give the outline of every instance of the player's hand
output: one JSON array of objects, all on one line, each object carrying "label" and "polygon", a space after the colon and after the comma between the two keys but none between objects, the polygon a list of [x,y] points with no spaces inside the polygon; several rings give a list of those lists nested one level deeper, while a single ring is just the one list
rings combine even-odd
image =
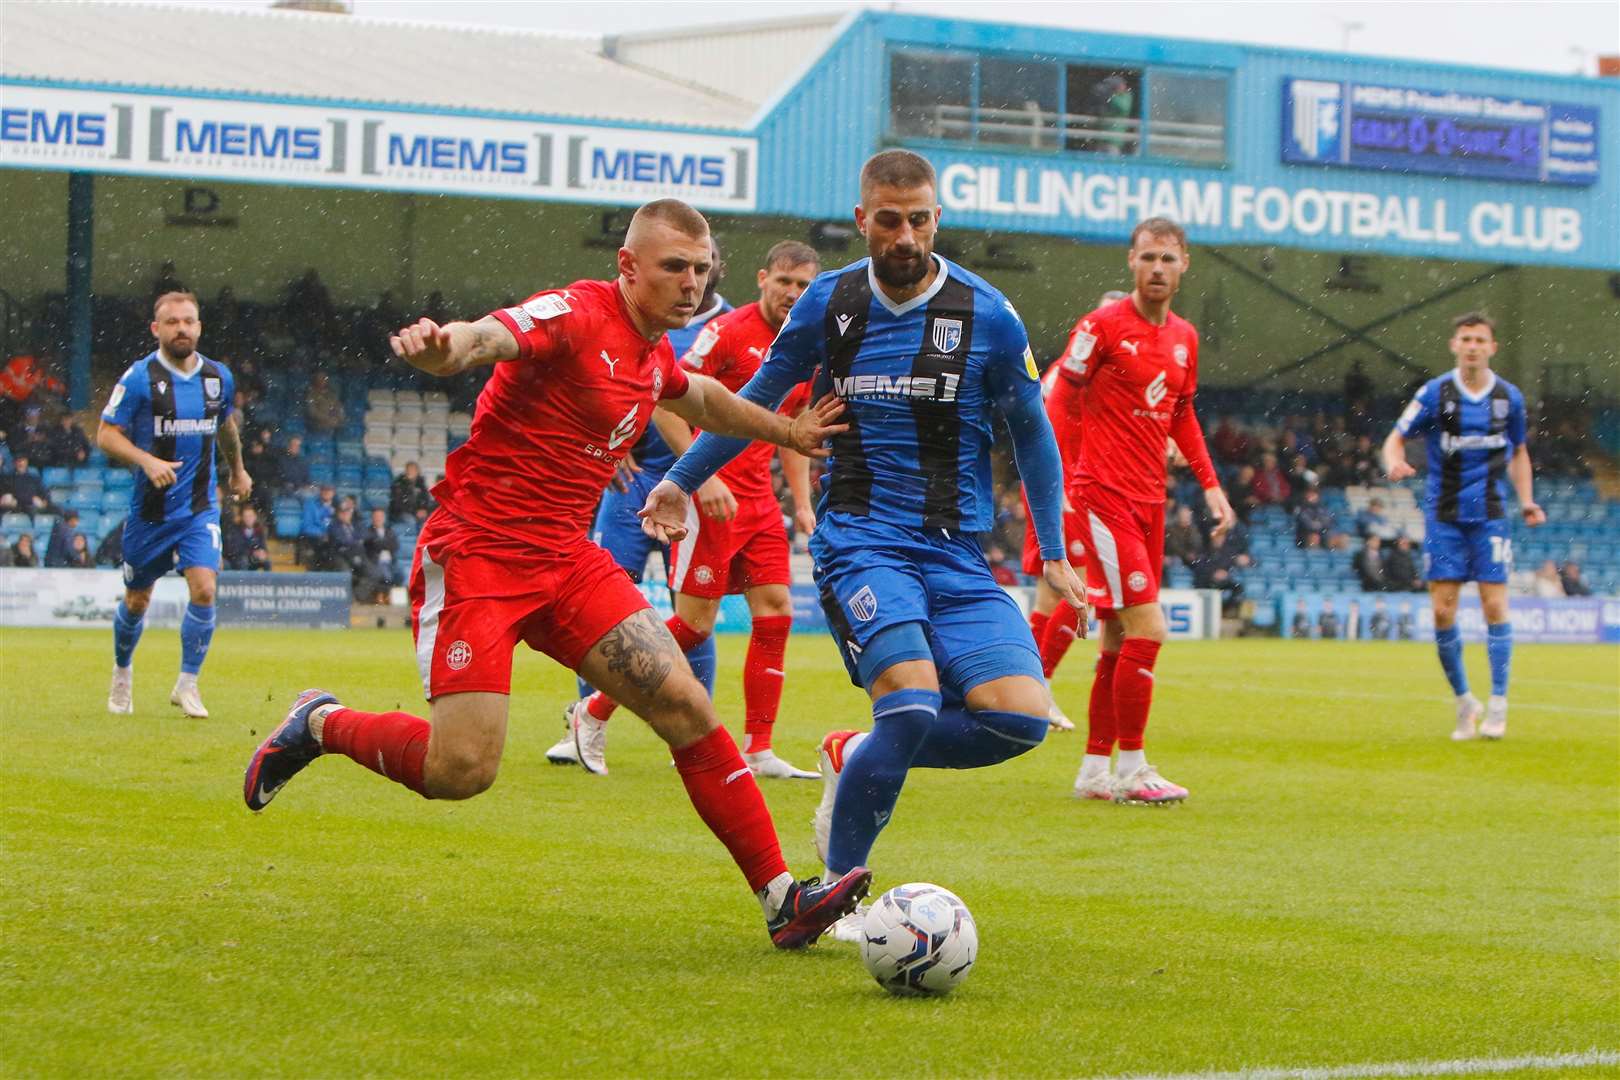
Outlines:
[{"label": "player's hand", "polygon": [[830,450],[822,445],[832,436],[848,430],[849,424],[838,424],[833,422],[844,412],[845,406],[843,400],[830,393],[821,398],[814,406],[805,409],[791,420],[789,430],[790,448],[807,457],[824,459],[830,456]]},{"label": "player's hand", "polygon": [[666,479],[661,481],[650,491],[646,503],[638,513],[644,534],[661,543],[677,543],[687,535],[686,519],[689,502],[687,494],[671,481]]},{"label": "player's hand", "polygon": [[253,481],[244,468],[238,468],[232,472],[230,487],[231,492],[239,502],[245,502],[253,490]]},{"label": "player's hand", "polygon": [[431,374],[449,374],[455,372],[451,360],[451,342],[449,330],[424,317],[414,324],[402,328],[388,340],[395,355],[415,367]]},{"label": "player's hand", "polygon": [[719,477],[715,476],[704,482],[699,488],[696,493],[701,513],[708,519],[718,521],[728,521],[736,516],[738,504],[728,487]]},{"label": "player's hand", "polygon": [[1416,475],[1416,469],[1403,458],[1396,461],[1386,462],[1386,473],[1390,482],[1397,483]]},{"label": "player's hand", "polygon": [[142,462],[142,468],[152,486],[161,489],[171,486],[177,478],[177,470],[182,467],[182,462],[173,462],[165,461],[154,456]]},{"label": "player's hand", "polygon": [[1535,502],[1521,503],[1521,513],[1526,526],[1535,527],[1545,524],[1547,517],[1542,508]]},{"label": "player's hand", "polygon": [[627,493],[635,475],[640,472],[641,468],[630,453],[626,453],[618,463],[610,480],[610,485],[616,492]]},{"label": "player's hand", "polygon": [[1087,636],[1091,610],[1085,599],[1083,587],[1071,564],[1065,560],[1044,560],[1042,565],[1044,581],[1078,612],[1077,636],[1083,638]]},{"label": "player's hand", "polygon": [[1215,524],[1211,531],[1211,544],[1217,543],[1227,535],[1237,523],[1237,516],[1223,490],[1217,486],[1204,491],[1206,507]]},{"label": "player's hand", "polygon": [[800,507],[794,509],[793,518],[794,526],[797,531],[807,536],[814,532],[817,524],[817,518],[813,509],[809,507]]}]

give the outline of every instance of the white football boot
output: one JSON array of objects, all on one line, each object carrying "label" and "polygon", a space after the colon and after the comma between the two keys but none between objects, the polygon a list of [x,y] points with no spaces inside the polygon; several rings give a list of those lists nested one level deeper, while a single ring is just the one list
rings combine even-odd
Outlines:
[{"label": "white football boot", "polygon": [[[1479,734],[1478,725],[1484,710],[1482,703],[1470,693],[1458,696],[1456,706],[1456,726],[1451,735],[1452,741],[1466,741],[1474,739]],[[1503,722],[1505,727],[1505,707]]]},{"label": "white football boot", "polygon": [[1067,716],[1052,698],[1048,715],[1049,726],[1051,730],[1063,732],[1073,731],[1075,727],[1074,723]]},{"label": "white football boot", "polygon": [[768,749],[753,753],[743,753],[743,759],[757,779],[802,779],[811,780],[819,778],[820,774],[801,769],[778,757],[773,750]]},{"label": "white football boot", "polygon": [[813,817],[813,825],[816,851],[823,864],[826,864],[832,818],[838,783],[844,763],[866,733],[852,730],[829,732],[822,741],[819,752],[821,778],[824,786],[823,795]]},{"label": "white football boot", "polygon": [[870,907],[869,903],[861,902],[852,912],[840,918],[826,933],[834,941],[859,945],[864,935],[864,920]]},{"label": "white football boot", "polygon": [[107,702],[108,712],[114,714],[129,715],[134,713],[132,694],[133,671],[132,667],[120,668],[115,665],[110,685]]},{"label": "white football boot", "polygon": [[608,769],[605,760],[605,746],[607,723],[592,716],[581,699],[570,708],[570,720],[575,747],[579,762],[587,771],[595,775],[607,775]]},{"label": "white football boot", "polygon": [[1189,794],[1188,790],[1163,778],[1151,764],[1145,763],[1128,776],[1116,777],[1113,787],[1113,800],[1117,803],[1133,805],[1171,805],[1185,801]]},{"label": "white football boot", "polygon": [[580,701],[570,703],[564,710],[565,731],[563,736],[545,752],[546,760],[555,765],[577,765],[581,764],[574,737],[572,719],[575,708],[582,706]]},{"label": "white football boot", "polygon": [[207,718],[209,714],[201,699],[196,676],[181,672],[171,693],[170,702],[182,709],[186,716],[199,719]]},{"label": "white football boot", "polygon": [[1484,718],[1478,729],[1479,736],[1487,740],[1500,740],[1505,737],[1506,730],[1508,702],[1506,698],[1492,695],[1489,699]]},{"label": "white football boot", "polygon": [[1112,801],[1114,797],[1115,778],[1109,770],[1103,770],[1087,776],[1083,768],[1074,784],[1074,795],[1078,798],[1089,800]]}]

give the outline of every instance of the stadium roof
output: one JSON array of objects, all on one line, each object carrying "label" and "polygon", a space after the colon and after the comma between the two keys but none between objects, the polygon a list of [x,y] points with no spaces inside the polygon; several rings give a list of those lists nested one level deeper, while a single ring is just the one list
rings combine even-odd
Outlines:
[{"label": "stadium roof", "polygon": [[0,2],[0,76],[156,89],[266,95],[726,129],[748,127],[756,103],[639,64],[621,62],[604,55],[600,37],[413,22],[279,10],[221,10],[194,6],[30,0]]}]

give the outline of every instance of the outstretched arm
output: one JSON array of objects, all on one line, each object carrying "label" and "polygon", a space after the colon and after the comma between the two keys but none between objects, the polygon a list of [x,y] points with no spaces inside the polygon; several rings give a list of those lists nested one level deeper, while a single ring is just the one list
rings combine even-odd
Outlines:
[{"label": "outstretched arm", "polygon": [[[694,373],[689,375],[691,386],[680,398],[665,398],[660,406],[703,431],[736,440],[738,452],[751,440],[761,440],[812,456],[825,457],[828,453],[820,444],[829,436],[846,430],[847,426],[827,422],[843,411],[842,402],[827,398],[815,408],[790,418],[754,402],[747,397],[733,394],[717,381]],[[702,436],[692,446],[702,446]]]},{"label": "outstretched arm", "polygon": [[440,326],[431,320],[424,318],[390,336],[389,342],[394,354],[420,370],[436,376],[453,376],[471,368],[518,358],[520,345],[509,329],[493,316],[486,316],[476,322],[453,322]]}]

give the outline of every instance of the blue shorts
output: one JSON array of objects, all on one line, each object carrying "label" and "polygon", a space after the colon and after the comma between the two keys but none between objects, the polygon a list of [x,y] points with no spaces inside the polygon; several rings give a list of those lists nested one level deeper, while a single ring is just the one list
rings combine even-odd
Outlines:
[{"label": "blue shorts", "polygon": [[838,644],[853,683],[865,687],[859,671],[860,657],[880,631],[909,622],[922,624],[945,695],[962,696],[980,683],[1015,674],[1042,679],[1039,654],[1022,610],[993,577],[977,541],[969,535],[895,525],[860,516],[832,512],[823,515],[810,541],[817,585],[830,630]]},{"label": "blue shorts", "polygon": [[1472,581],[1498,584],[1507,582],[1512,563],[1509,519],[1504,518],[1468,523],[1444,522],[1427,518],[1423,545],[1424,573],[1427,581]]},{"label": "blue shorts", "polygon": [[127,588],[145,591],[172,570],[184,571],[192,567],[203,567],[218,573],[221,566],[221,538],[218,510],[210,510],[187,517],[158,524],[148,524],[132,514],[125,524],[123,538],[123,575]]},{"label": "blue shorts", "polygon": [[645,504],[648,493],[663,478],[663,474],[645,470],[634,475],[628,492],[620,492],[610,487],[603,493],[591,534],[592,541],[604,548],[618,565],[627,571],[634,582],[641,583],[648,558],[656,550],[662,554],[667,577],[670,568],[668,547],[647,536],[643,531],[638,513]]}]

